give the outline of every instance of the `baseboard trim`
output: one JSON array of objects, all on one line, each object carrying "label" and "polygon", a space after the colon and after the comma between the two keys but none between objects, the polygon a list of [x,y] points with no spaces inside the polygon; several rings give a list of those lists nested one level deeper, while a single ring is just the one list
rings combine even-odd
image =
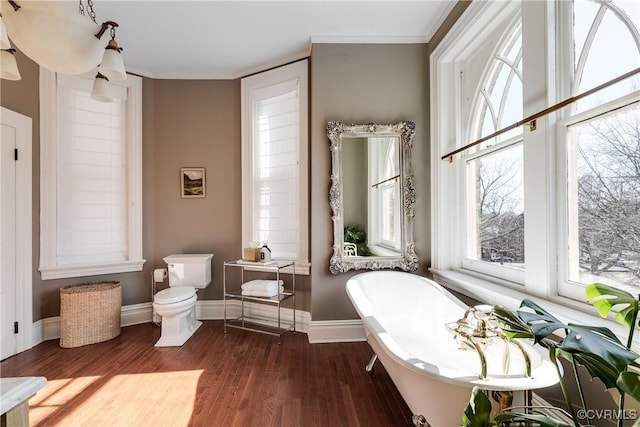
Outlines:
[{"label": "baseboard trim", "polygon": [[366,337],[361,319],[355,320],[318,321],[310,321],[308,336],[310,343],[346,342],[355,342],[366,341]]},{"label": "baseboard trim", "polygon": [[[34,322],[32,331],[33,345],[36,345],[44,341],[56,339],[60,339],[60,316],[55,316]],[[121,307],[121,326],[130,326],[138,324],[147,323],[151,322],[152,306],[150,302],[126,306]]]},{"label": "baseboard trim", "polygon": [[[197,301],[196,306],[196,319],[201,320],[224,320],[224,301],[220,300],[203,300],[201,301]],[[228,302],[228,308],[230,308],[230,304]]]},{"label": "baseboard trim", "polygon": [[[200,320],[223,320],[225,307],[224,301],[217,300],[213,301],[210,300],[206,301],[199,301],[196,305],[196,318]],[[276,306],[249,302],[245,302],[245,316],[261,319],[266,323],[271,324],[277,322],[278,314]],[[310,320],[310,313],[296,309],[295,316],[296,331],[306,333],[308,332]],[[226,302],[227,318],[234,318],[240,315],[241,311],[241,302],[236,300]],[[281,307],[280,318],[282,323],[289,324],[293,324],[293,311],[291,308]]]},{"label": "baseboard trim", "polygon": [[44,331],[44,319],[42,319],[37,321],[32,324],[31,341],[29,344],[27,349],[31,348],[45,340],[42,338],[45,336]]},{"label": "baseboard trim", "polygon": [[[310,313],[306,311],[296,310],[295,317],[296,331],[307,334],[310,343],[349,342],[366,341],[362,320],[312,321]],[[39,320],[32,324],[32,347],[44,341],[60,338],[60,317],[56,316]],[[125,327],[140,324],[152,322],[152,302],[133,305],[123,306],[121,310],[121,326]],[[224,320],[225,303],[220,300],[197,301],[196,308],[196,318],[200,320]],[[267,323],[273,324],[278,319],[277,307],[263,304],[245,302],[245,314],[251,316],[262,319]],[[240,301],[227,301],[227,317],[236,317],[240,315]],[[280,314],[281,323],[293,323],[293,309],[282,307]]]},{"label": "baseboard trim", "polygon": [[149,303],[144,303],[126,306],[123,306],[121,312],[121,326],[130,326],[144,323],[148,323],[152,321],[152,302],[147,302]]}]

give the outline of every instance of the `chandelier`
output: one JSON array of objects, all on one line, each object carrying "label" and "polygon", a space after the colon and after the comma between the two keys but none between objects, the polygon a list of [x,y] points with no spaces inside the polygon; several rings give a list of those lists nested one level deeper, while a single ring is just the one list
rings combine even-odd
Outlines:
[{"label": "chandelier", "polygon": [[[110,20],[98,25],[92,0],[83,1],[53,0],[30,1],[26,0],[0,0],[0,77],[9,80],[17,80],[21,79],[11,43],[15,44],[24,54],[40,65],[58,73],[75,75],[88,72],[98,67],[91,97],[101,101],[112,101],[108,94],[108,82],[127,79],[121,53],[122,49],[115,40],[115,30],[119,25]],[[102,36],[108,31],[110,38]]]}]

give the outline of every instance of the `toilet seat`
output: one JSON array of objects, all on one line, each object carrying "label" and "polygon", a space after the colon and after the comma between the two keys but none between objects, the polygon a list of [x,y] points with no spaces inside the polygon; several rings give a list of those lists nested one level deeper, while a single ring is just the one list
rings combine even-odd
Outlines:
[{"label": "toilet seat", "polygon": [[159,304],[170,304],[186,300],[192,297],[196,294],[195,288],[191,287],[171,287],[158,292],[154,297],[154,303]]}]

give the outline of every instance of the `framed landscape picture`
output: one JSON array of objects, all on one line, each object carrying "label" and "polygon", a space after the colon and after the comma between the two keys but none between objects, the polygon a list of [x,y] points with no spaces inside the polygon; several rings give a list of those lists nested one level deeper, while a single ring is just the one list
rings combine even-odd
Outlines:
[{"label": "framed landscape picture", "polygon": [[185,167],[181,169],[181,194],[182,198],[201,198],[205,197],[205,168],[199,167]]}]

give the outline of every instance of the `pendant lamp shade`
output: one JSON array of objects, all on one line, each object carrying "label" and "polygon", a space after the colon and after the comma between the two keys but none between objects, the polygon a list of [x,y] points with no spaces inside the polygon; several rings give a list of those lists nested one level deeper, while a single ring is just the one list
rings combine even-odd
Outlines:
[{"label": "pendant lamp shade", "polygon": [[113,39],[111,39],[104,51],[102,61],[99,67],[99,72],[110,80],[113,81],[126,80],[126,73],[121,52],[121,48],[119,48],[117,42]]},{"label": "pendant lamp shade", "polygon": [[0,11],[4,25],[12,41],[18,49],[38,64],[53,71],[66,74],[79,74],[89,71],[98,65],[102,57],[106,41],[95,37],[101,27],[87,17],[78,13],[78,2],[68,1],[42,0],[44,1],[21,1],[19,10],[15,10],[8,1],[0,1]]},{"label": "pendant lamp shade", "polygon": [[21,78],[13,51],[13,49],[8,49],[4,50],[0,50],[0,78],[8,80],[20,80]]},{"label": "pendant lamp shade", "polygon": [[1,16],[0,17],[0,49],[10,49],[11,47],[8,37],[7,31],[3,20]]},{"label": "pendant lamp shade", "polygon": [[105,76],[100,73],[98,73],[95,78],[93,85],[92,90],[90,97],[95,100],[103,102],[112,102],[113,100],[110,94],[109,89],[109,85],[108,80]]}]

